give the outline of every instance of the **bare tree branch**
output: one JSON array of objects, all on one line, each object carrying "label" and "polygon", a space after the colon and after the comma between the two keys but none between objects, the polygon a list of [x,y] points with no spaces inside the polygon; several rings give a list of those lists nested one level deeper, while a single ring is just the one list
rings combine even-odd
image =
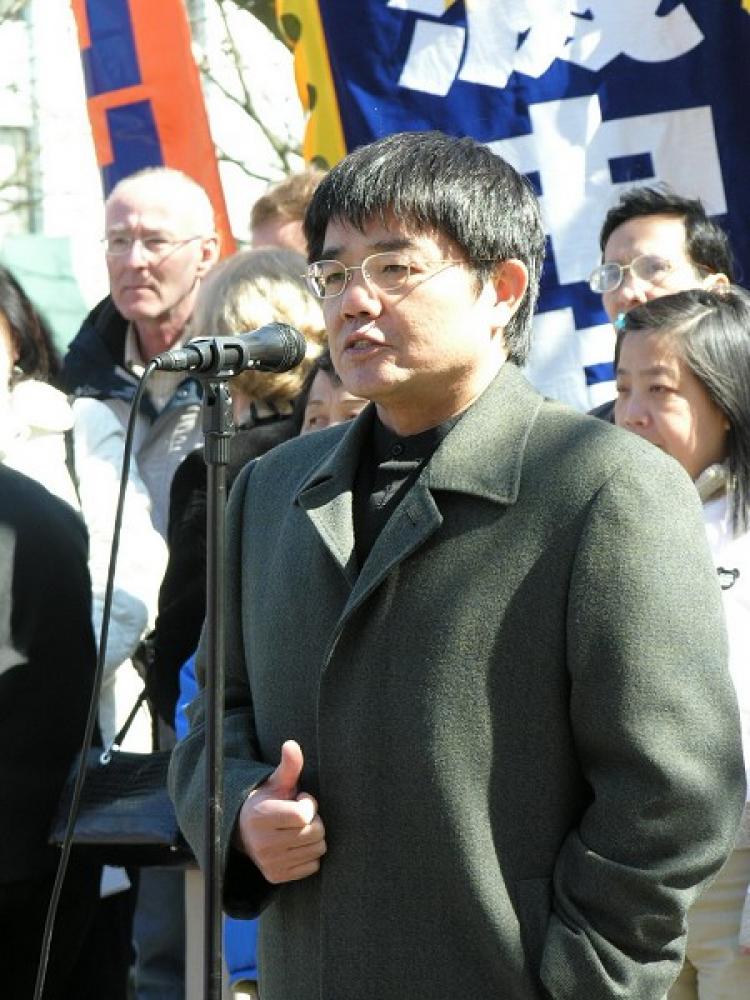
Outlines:
[{"label": "bare tree branch", "polygon": [[278,25],[274,0],[227,0],[236,7],[249,13],[264,25],[268,31],[272,33],[278,40],[285,42]]},{"label": "bare tree branch", "polygon": [[266,174],[261,174],[254,171],[249,168],[246,162],[235,157],[230,154],[218,145],[215,147],[217,159],[224,162],[230,163],[238,167],[248,176],[252,178],[269,182],[274,179]]},{"label": "bare tree branch", "polygon": [[[204,53],[200,61],[200,69],[205,81],[225,99],[244,114],[266,141],[278,163],[278,170],[286,174],[295,169],[297,158],[301,156],[301,149],[287,139],[280,137],[260,111],[248,79],[246,64],[233,32],[230,20],[232,10],[245,12],[273,32],[274,37],[280,38],[275,18],[274,0],[214,0],[222,31],[222,49],[229,65],[230,79],[218,67],[212,66],[210,56]],[[269,181],[274,178],[264,176],[253,170],[241,156],[231,154],[219,146],[217,154],[221,160],[231,163],[240,169],[247,177]]]},{"label": "bare tree branch", "polygon": [[[289,158],[290,154],[296,152],[289,145],[278,138],[267,124],[262,119],[258,112],[245,76],[243,59],[235,43],[229,23],[226,4],[235,0],[216,0],[224,30],[226,50],[231,60],[234,72],[242,94],[242,100],[234,99],[259,128],[283,166],[285,172],[289,172],[291,168]],[[222,92],[230,96],[225,88],[221,87]],[[243,8],[247,9],[244,5],[234,4]],[[212,77],[214,83],[218,82]]]},{"label": "bare tree branch", "polygon": [[12,20],[17,18],[26,7],[30,5],[30,0],[0,0],[0,24],[7,20]]}]

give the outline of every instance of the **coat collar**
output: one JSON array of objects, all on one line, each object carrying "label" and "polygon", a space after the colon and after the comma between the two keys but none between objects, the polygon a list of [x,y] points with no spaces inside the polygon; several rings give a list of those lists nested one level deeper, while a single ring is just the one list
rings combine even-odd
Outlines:
[{"label": "coat collar", "polygon": [[443,441],[424,470],[424,482],[432,490],[446,490],[470,494],[502,504],[511,504],[516,501],[520,488],[521,470],[527,439],[543,400],[513,364],[507,361],[494,380]]},{"label": "coat collar", "polygon": [[[368,577],[374,586],[393,565],[421,544],[439,527],[442,519],[432,494],[438,490],[467,493],[500,504],[513,504],[518,497],[525,446],[542,400],[512,363],[506,363],[491,384],[445,437],[426,465],[414,486],[383,530],[367,561]],[[362,448],[368,444],[375,408],[369,405],[349,426],[329,453],[303,482],[295,500],[307,513],[327,547],[351,584],[360,589],[361,580],[354,553],[352,489]]]},{"label": "coat collar", "polygon": [[[519,491],[522,460],[528,436],[543,399],[529,384],[514,364],[507,362],[490,385],[439,445],[420,477],[429,488],[468,493],[506,504],[515,502]],[[308,511],[352,489],[361,451],[370,436],[375,407],[368,406],[349,426],[337,444],[301,485],[296,500]]]}]

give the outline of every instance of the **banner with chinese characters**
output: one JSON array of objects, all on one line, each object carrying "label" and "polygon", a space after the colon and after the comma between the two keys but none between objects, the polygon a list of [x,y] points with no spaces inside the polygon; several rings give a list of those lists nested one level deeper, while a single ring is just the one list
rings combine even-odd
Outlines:
[{"label": "banner with chinese characters", "polygon": [[541,197],[549,246],[528,374],[540,390],[584,409],[612,396],[613,332],[586,279],[599,258],[598,233],[603,217],[623,189],[637,183],[666,182],[681,194],[699,198],[729,231],[742,278],[750,277],[750,116],[746,111],[750,80],[750,2],[739,0],[380,0],[276,0],[280,23],[294,47],[298,86],[311,115],[304,155],[333,163],[349,149],[394,131],[438,128],[453,134],[468,134],[486,143],[529,177]]},{"label": "banner with chinese characters", "polygon": [[181,170],[199,183],[211,197],[224,254],[234,249],[226,208],[197,69],[191,52],[191,38],[184,0],[71,0],[77,27],[86,88],[88,108],[98,163],[101,169],[105,194],[122,178],[142,168],[163,165]]}]

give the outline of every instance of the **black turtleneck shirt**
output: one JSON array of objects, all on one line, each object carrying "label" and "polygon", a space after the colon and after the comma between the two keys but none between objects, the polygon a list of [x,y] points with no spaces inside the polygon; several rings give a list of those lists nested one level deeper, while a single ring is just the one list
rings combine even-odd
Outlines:
[{"label": "black turtleneck shirt", "polygon": [[460,418],[460,414],[437,426],[415,435],[401,437],[386,427],[376,414],[372,426],[370,440],[362,450],[353,490],[353,512],[356,555],[360,568],[365,561],[384,525],[417,478],[421,470],[443,439]]}]

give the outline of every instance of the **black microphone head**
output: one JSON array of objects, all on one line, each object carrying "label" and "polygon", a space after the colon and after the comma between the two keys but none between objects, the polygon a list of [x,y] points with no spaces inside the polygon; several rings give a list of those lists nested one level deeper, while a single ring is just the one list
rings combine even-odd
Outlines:
[{"label": "black microphone head", "polygon": [[307,342],[301,333],[295,328],[288,324],[276,321],[261,328],[250,335],[257,342],[261,339],[273,347],[265,358],[259,358],[258,369],[270,372],[283,372],[295,367],[304,360],[307,350]]}]

